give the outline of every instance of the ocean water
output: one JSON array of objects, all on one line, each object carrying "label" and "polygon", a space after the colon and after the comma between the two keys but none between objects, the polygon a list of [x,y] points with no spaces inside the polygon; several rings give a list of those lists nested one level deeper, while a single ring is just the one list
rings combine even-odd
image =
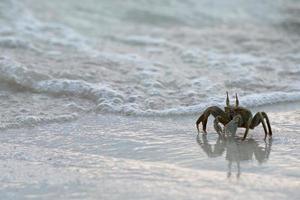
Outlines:
[{"label": "ocean water", "polygon": [[243,105],[251,107],[300,100],[300,34],[300,5],[298,1],[241,1],[237,0],[217,1],[196,0],[182,1],[163,0],[159,1],[147,0],[138,1],[130,0],[125,1],[91,0],[76,2],[69,0],[62,1],[16,0],[0,0],[0,97],[1,129],[14,128],[35,124],[70,121],[90,113],[142,116],[167,116],[198,113],[208,106],[213,104],[220,105],[224,104],[225,90],[233,97],[236,91],[240,96]]},{"label": "ocean water", "polygon": [[[184,0],[87,0],[83,1],[65,0],[0,0],[0,199],[200,199],[299,199],[300,119],[300,2],[295,0]],[[265,141],[262,127],[251,130],[248,139],[243,142],[237,138],[221,140],[209,123],[207,136],[196,133],[195,123],[197,117],[207,106],[216,105],[223,107],[227,90],[233,103],[235,92],[239,94],[241,105],[250,108],[254,111],[264,110],[268,113],[274,134],[273,138]],[[238,135],[242,135],[244,130],[238,130]]]}]

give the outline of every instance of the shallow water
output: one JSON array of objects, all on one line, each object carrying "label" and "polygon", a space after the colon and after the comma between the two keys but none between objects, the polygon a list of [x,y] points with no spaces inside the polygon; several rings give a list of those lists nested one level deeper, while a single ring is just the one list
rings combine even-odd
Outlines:
[{"label": "shallow water", "polygon": [[[263,140],[264,135],[261,126],[251,131],[249,137],[246,141],[241,141],[240,137],[220,140],[210,124],[208,128],[208,135],[197,135],[193,117],[163,118],[146,118],[107,116],[91,116],[76,122],[60,124],[45,125],[30,129],[14,130],[8,130],[1,133],[0,162],[1,182],[2,186],[0,192],[2,197],[15,199],[22,198],[36,198],[51,199],[55,198],[72,199],[200,199],[218,199],[222,198],[237,199],[244,199],[246,195],[248,199],[299,199],[299,184],[300,150],[299,138],[300,128],[297,122],[300,115],[299,111],[281,113],[269,112],[270,118],[272,122],[274,135],[272,139]],[[238,136],[243,135],[243,129],[238,129]]]}]

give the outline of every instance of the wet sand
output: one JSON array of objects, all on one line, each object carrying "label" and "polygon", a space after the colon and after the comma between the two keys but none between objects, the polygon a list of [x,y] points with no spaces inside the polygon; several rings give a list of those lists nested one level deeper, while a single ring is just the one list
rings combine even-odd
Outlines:
[{"label": "wet sand", "polygon": [[[268,112],[274,134],[272,139],[264,141],[264,133],[261,126],[251,131],[247,140],[243,142],[238,138],[222,140],[214,131],[210,120],[207,136],[197,134],[194,123],[198,116],[185,116],[157,118],[144,118],[109,115],[102,116],[90,115],[82,119],[68,123],[58,123],[30,128],[14,129],[2,131],[0,138],[0,185],[0,196],[5,199],[164,199],[294,199],[298,199],[299,195],[300,140],[300,110],[297,103],[253,109],[258,110],[263,109]],[[238,135],[243,136],[243,129],[238,129]]]}]

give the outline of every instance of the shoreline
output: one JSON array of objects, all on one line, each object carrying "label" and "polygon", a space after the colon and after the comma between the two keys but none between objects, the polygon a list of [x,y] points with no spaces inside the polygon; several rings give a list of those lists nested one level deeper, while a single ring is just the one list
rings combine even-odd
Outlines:
[{"label": "shoreline", "polygon": [[[24,121],[20,124],[14,123],[2,126],[0,124],[0,130],[3,131],[13,129],[31,128],[39,126],[45,126],[57,123],[61,124],[84,120],[84,118],[87,118],[100,116],[117,117],[140,118],[148,119],[163,118],[161,119],[168,118],[173,118],[175,119],[185,117],[183,118],[194,117],[195,115],[195,121],[201,113],[197,114],[185,114],[167,115],[149,116],[131,115],[113,114],[115,113],[100,114],[92,112],[83,114],[80,118],[77,114],[61,115],[59,118],[55,119],[43,120],[43,119],[35,121],[35,117],[31,117]],[[257,112],[262,111],[274,113],[283,112],[287,112],[291,111],[300,110],[300,101],[296,101],[294,102],[290,102],[276,103],[272,104],[253,107],[249,108],[253,115]],[[211,121],[211,116],[210,119]]]},{"label": "shoreline", "polygon": [[[299,195],[298,188],[299,182],[300,152],[300,126],[296,123],[300,116],[300,110],[283,112],[273,106],[273,112],[268,111],[274,135],[271,140],[263,141],[263,130],[261,126],[249,132],[247,139],[243,142],[235,139],[223,141],[218,139],[218,135],[214,131],[210,119],[207,136],[198,135],[193,122],[197,119],[193,116],[174,116],[166,118],[102,115],[93,115],[70,122],[62,123],[45,124],[40,126],[5,130],[0,134],[0,172],[2,176],[0,183],[4,186],[0,190],[0,196],[8,198],[29,198],[33,196],[45,199],[61,198],[66,199],[156,199],[187,199],[228,198],[242,199],[246,196],[250,199],[297,199]],[[240,134],[245,130],[241,129]]]}]

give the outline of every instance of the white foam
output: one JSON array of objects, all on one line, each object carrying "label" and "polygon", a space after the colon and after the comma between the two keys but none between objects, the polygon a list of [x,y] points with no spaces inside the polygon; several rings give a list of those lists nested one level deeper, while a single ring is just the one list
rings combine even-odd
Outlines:
[{"label": "white foam", "polygon": [[[160,37],[155,37],[147,35],[131,35],[127,37],[121,37],[111,36],[110,39],[121,42],[131,45],[144,46],[162,47],[167,47],[175,49],[179,49],[183,48],[181,45],[176,43],[172,42],[169,41],[164,38]],[[156,51],[158,51],[157,48]]]},{"label": "white foam", "polygon": [[15,38],[9,37],[4,37],[0,39],[0,46],[4,48],[18,48],[29,49],[33,49],[29,43],[30,42],[23,41]]},{"label": "white foam", "polygon": [[[0,81],[8,82],[12,85],[14,84],[19,87],[27,88],[27,89],[35,92],[51,94],[60,95],[65,95],[76,96],[80,98],[86,98],[97,103],[100,102],[97,107],[100,108],[103,104],[103,102],[107,102],[109,104],[120,105],[123,101],[123,95],[114,90],[108,86],[104,84],[97,84],[89,83],[85,81],[81,80],[55,79],[50,76],[39,73],[28,69],[24,66],[7,58],[2,58],[0,61]],[[119,108],[109,110],[113,112],[120,110]]]},{"label": "white foam", "polygon": [[23,127],[31,127],[37,125],[53,123],[62,123],[70,121],[74,121],[74,120],[78,119],[78,115],[75,113],[70,113],[72,114],[56,115],[55,117],[27,116],[18,117],[14,120],[16,121],[9,121],[7,122],[2,120],[0,126],[0,130],[9,129],[13,129]]},{"label": "white foam", "polygon": [[[189,106],[177,106],[172,108],[152,109],[144,109],[147,103],[154,106],[158,102],[154,100],[152,103],[148,100],[144,101],[138,101],[132,96],[128,96],[118,89],[114,89],[105,83],[91,83],[81,80],[58,79],[28,69],[24,66],[7,58],[0,58],[0,80],[22,87],[35,92],[49,94],[74,96],[80,98],[84,98],[93,101],[96,105],[93,109],[99,112],[106,113],[114,113],[149,116],[179,115],[184,114],[195,114],[203,111],[206,107],[215,105],[223,107],[224,103],[224,98],[216,96],[213,98],[207,99],[203,99],[201,103]],[[278,103],[287,102],[300,101],[300,92],[267,92],[263,93],[251,94],[240,97],[241,105],[247,107],[253,107]],[[160,96],[163,86],[159,84],[148,93],[152,96]],[[148,87],[147,83],[144,87]]]},{"label": "white foam", "polygon": [[[241,104],[246,107],[252,107],[292,101],[300,101],[297,75],[299,71],[297,44],[291,50],[289,43],[271,27],[264,29],[254,24],[250,14],[241,17],[251,24],[241,28],[235,25],[236,21],[229,15],[230,5],[216,15],[212,16],[204,11],[206,22],[198,22],[199,17],[189,9],[208,7],[202,3],[197,3],[193,6],[179,2],[173,2],[170,8],[157,2],[150,8],[147,3],[133,2],[126,4],[123,11],[112,16],[106,14],[100,26],[83,21],[77,25],[73,24],[81,13],[75,9],[65,17],[48,17],[29,2],[9,1],[4,2],[3,16],[5,20],[0,20],[2,27],[0,31],[0,48],[5,56],[0,59],[0,82],[25,91],[35,96],[35,93],[48,95],[53,98],[65,96],[90,101],[82,106],[81,102],[71,103],[66,100],[61,102],[70,110],[66,109],[66,115],[72,114],[72,110],[83,112],[115,113],[128,115],[151,116],[186,115],[199,113],[209,106],[215,105],[223,107],[224,103],[224,94],[226,90],[240,93]],[[230,26],[211,28],[196,27],[192,25],[199,24],[205,25],[209,21],[220,21],[233,20]],[[65,12],[63,6],[68,6],[68,2],[58,8],[54,2],[50,2],[44,6],[54,6],[50,14]],[[271,52],[269,48],[273,47],[273,40],[283,46],[278,50]],[[115,9],[122,5],[116,2],[101,2]],[[110,27],[113,31],[107,35],[98,34],[103,29]],[[248,10],[253,3],[240,3],[243,9]],[[94,32],[90,34],[83,31],[91,24]],[[134,21],[133,16],[140,16],[143,23]],[[91,12],[98,13],[100,8],[92,8]],[[152,16],[154,21],[142,18],[146,16]],[[105,22],[113,22],[109,26],[105,26]],[[161,25],[169,23],[170,27],[164,27]],[[8,94],[14,95],[14,91],[10,90]],[[51,114],[47,119],[53,119]],[[87,2],[84,6],[91,6]],[[293,41],[300,41],[295,37]],[[163,22],[154,22],[158,19]],[[271,34],[265,36],[265,32]]]},{"label": "white foam", "polygon": [[[239,96],[240,102],[240,106],[247,107],[254,107],[283,103],[295,102],[300,101],[300,92],[268,92],[270,93],[256,94],[252,94],[240,97]],[[175,115],[184,115],[197,114],[205,110],[207,107],[212,106],[219,106],[222,110],[225,105],[225,98],[224,101],[208,101],[195,105],[183,107],[179,107],[168,109],[157,111],[153,110],[149,110],[145,112],[137,113],[138,114],[146,115],[147,116],[156,115],[160,116]]]}]

